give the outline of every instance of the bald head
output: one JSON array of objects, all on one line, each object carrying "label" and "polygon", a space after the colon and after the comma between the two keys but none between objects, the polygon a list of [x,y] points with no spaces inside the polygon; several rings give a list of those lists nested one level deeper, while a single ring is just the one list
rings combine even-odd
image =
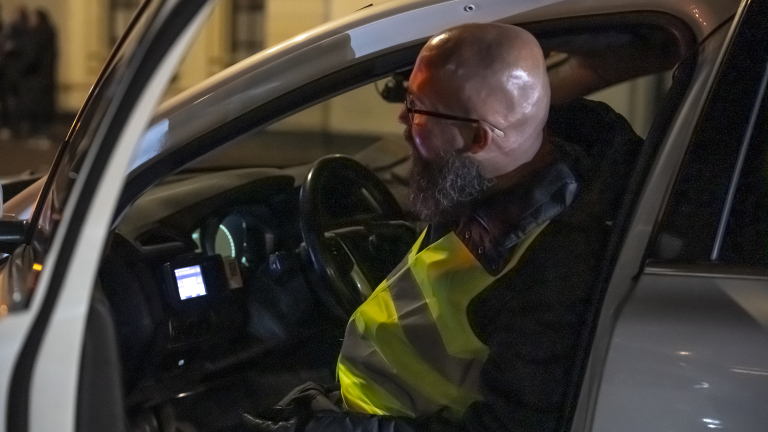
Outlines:
[{"label": "bald head", "polygon": [[533,36],[522,28],[499,24],[468,24],[450,29],[432,38],[419,54],[410,82],[410,92],[416,97],[421,96],[438,109],[455,115],[479,119],[496,129],[502,130],[504,137],[491,133],[480,145],[468,149],[487,175],[494,177],[513,170],[533,157],[541,145],[549,108],[550,92],[546,68],[541,48]]}]

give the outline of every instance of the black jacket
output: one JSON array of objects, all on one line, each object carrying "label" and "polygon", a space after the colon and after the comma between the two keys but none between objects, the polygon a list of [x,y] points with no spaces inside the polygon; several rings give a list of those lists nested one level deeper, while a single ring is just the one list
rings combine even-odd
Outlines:
[{"label": "black jacket", "polygon": [[[553,219],[522,258],[519,266],[476,297],[470,305],[468,313],[476,335],[491,349],[481,377],[484,400],[473,405],[466,412],[461,429],[472,431],[545,431],[560,430],[568,425],[574,408],[576,389],[580,382],[590,335],[587,320],[590,313],[596,313],[595,303],[600,301],[597,284],[612,226],[635,159],[638,155],[642,142],[624,119],[605,104],[586,100],[578,100],[566,106],[552,110],[549,125],[560,160],[566,163],[575,175],[581,187],[580,193],[569,207]],[[498,212],[495,217],[503,218],[504,212]]]}]

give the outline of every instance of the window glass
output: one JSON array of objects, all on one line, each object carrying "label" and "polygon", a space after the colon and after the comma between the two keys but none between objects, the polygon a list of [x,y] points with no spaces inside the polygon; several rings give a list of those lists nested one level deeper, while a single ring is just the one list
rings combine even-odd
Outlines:
[{"label": "window glass", "polygon": [[[719,229],[725,210],[743,143],[747,137],[747,125],[756,105],[766,96],[759,92],[766,67],[764,52],[768,46],[768,31],[765,26],[765,10],[754,9],[740,23],[697,125],[649,257],[656,259],[689,263],[707,263],[727,255],[729,263],[746,262],[734,256],[737,239],[729,240],[729,253],[716,257],[715,246],[718,241]],[[760,165],[758,154],[765,151],[765,145],[754,144],[764,132],[756,131],[742,178],[743,184],[735,201],[740,208],[729,223],[731,235],[735,231],[744,232],[744,224],[757,221],[747,208],[758,208],[759,204],[750,204],[751,199],[759,199],[759,194],[750,199],[750,193],[758,193],[758,189],[750,189],[751,185],[758,181]],[[761,113],[757,129],[765,128],[765,113]],[[767,202],[762,198],[763,206]]]},{"label": "window glass", "polygon": [[403,104],[388,102],[379,93],[388,83],[392,84],[392,78],[386,78],[376,82],[365,85],[295,113],[267,127],[241,136],[200,158],[184,168],[183,172],[246,168],[305,168],[323,156],[338,154],[352,156],[376,172],[390,186],[402,205],[407,205],[407,188],[410,165],[410,147],[403,137],[404,126],[398,122],[398,114]]},{"label": "window glass", "polygon": [[748,147],[738,186],[730,212],[722,249],[719,256],[719,261],[727,263],[768,266],[768,93],[763,98],[762,103],[753,134]]},{"label": "window glass", "polygon": [[311,163],[327,154],[343,154],[352,156],[382,140],[397,141],[407,150],[407,143],[401,138],[404,126],[398,123],[397,117],[402,105],[385,101],[378,92],[389,79],[376,83],[369,84],[303,110],[279,121],[262,130],[243,135],[202,158],[186,169],[211,169],[255,167],[283,168]]}]

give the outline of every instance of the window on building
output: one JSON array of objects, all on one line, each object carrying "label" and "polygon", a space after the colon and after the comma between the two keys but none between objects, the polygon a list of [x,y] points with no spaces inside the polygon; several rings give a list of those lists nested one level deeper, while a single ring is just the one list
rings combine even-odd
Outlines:
[{"label": "window on building", "polygon": [[111,46],[115,45],[128,26],[132,17],[138,8],[141,0],[110,0],[110,8],[109,33]]},{"label": "window on building", "polygon": [[238,62],[262,50],[264,46],[264,0],[232,0],[232,15],[231,38],[232,44],[231,49],[232,57],[231,59],[233,64]]}]

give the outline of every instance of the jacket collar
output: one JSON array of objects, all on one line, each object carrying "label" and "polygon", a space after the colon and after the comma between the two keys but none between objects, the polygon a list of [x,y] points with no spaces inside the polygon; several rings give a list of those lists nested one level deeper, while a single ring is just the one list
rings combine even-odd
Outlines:
[{"label": "jacket collar", "polygon": [[451,224],[453,231],[489,274],[496,275],[506,266],[520,240],[537,226],[556,217],[572,202],[578,189],[578,184],[572,172],[564,162],[556,160],[512,188],[498,192],[486,198],[473,207],[473,211]]}]

